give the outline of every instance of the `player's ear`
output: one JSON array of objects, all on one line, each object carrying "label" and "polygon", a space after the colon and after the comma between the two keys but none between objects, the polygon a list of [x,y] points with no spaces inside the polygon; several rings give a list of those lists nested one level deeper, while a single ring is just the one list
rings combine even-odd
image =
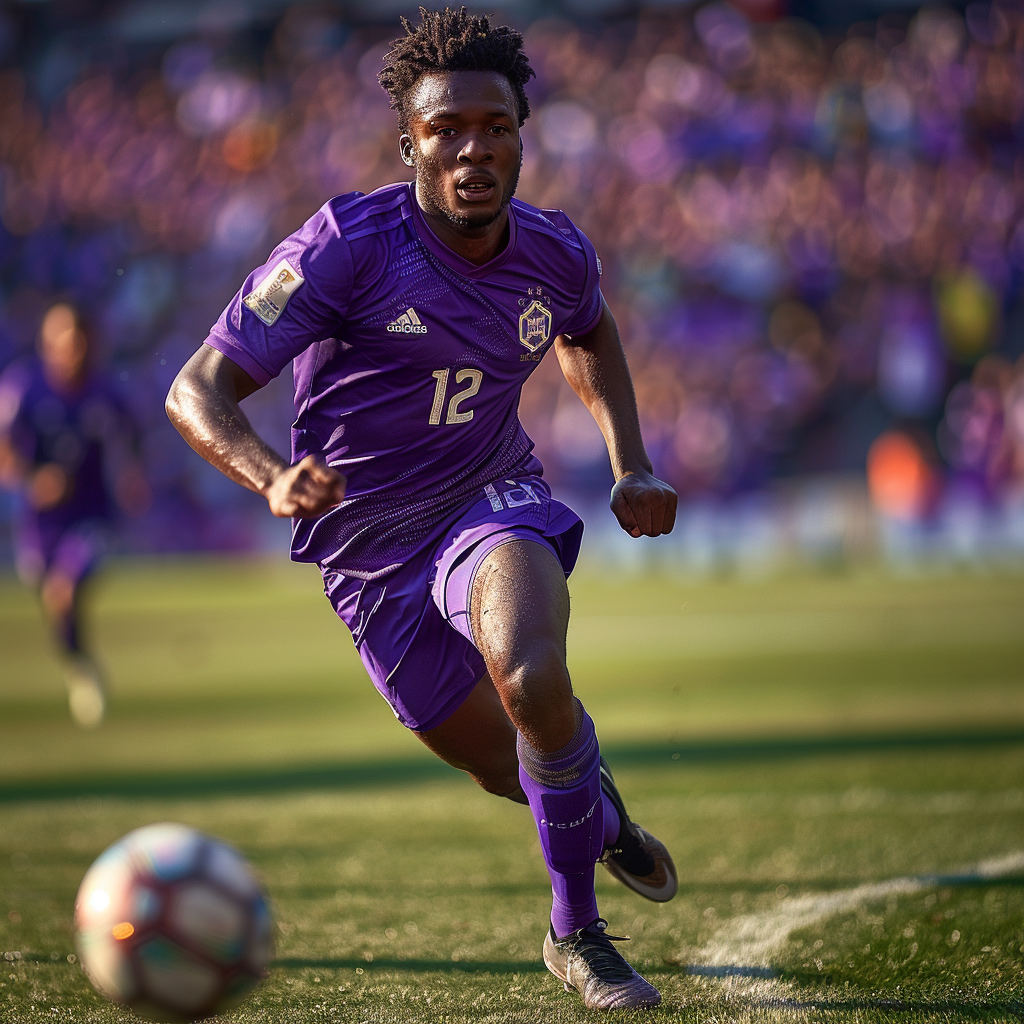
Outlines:
[{"label": "player's ear", "polygon": [[402,133],[399,140],[400,154],[403,161],[407,166],[411,167],[415,166],[415,157],[413,143],[410,136],[406,133]]}]

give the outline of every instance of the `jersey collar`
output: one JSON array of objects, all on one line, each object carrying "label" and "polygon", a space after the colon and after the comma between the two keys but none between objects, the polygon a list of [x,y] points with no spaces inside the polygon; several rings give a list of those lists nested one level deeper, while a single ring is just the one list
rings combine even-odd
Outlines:
[{"label": "jersey collar", "polygon": [[441,241],[434,233],[423,215],[415,196],[415,183],[411,181],[408,185],[412,217],[416,233],[432,254],[452,270],[469,279],[480,279],[488,276],[507,262],[514,253],[517,241],[517,227],[513,203],[508,206],[509,221],[509,240],[505,248],[491,260],[482,265],[475,264],[465,259]]}]

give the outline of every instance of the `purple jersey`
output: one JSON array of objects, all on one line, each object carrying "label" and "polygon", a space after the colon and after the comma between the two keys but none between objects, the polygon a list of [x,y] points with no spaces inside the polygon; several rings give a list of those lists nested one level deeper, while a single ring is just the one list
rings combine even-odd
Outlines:
[{"label": "purple jersey", "polygon": [[600,266],[592,245],[564,214],[511,202],[509,245],[483,267],[465,261],[434,236],[417,205],[411,184],[399,183],[365,195],[358,192],[335,198],[274,250],[266,264],[249,276],[206,340],[264,385],[294,359],[295,419],[292,430],[292,461],[317,453],[348,478],[345,502],[318,519],[294,521],[292,558],[316,562],[349,576],[372,579],[394,570],[456,518],[461,507],[491,481],[543,472],[517,414],[521,387],[558,334],[585,334],[601,316]]},{"label": "purple jersey", "polygon": [[0,375],[0,433],[8,436],[15,449],[24,461],[33,466],[56,462],[66,472],[71,482],[68,497],[55,507],[40,511],[25,509],[25,517],[47,536],[56,536],[71,525],[87,520],[108,519],[113,511],[107,481],[113,449],[123,446],[133,437],[133,428],[124,405],[112,387],[100,377],[92,375],[76,393],[55,391],[48,382],[40,362],[34,359],[14,363]]}]

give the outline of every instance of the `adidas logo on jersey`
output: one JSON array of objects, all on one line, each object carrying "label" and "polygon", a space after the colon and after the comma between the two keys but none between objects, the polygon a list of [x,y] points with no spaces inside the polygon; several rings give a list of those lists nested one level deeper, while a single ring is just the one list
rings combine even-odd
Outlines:
[{"label": "adidas logo on jersey", "polygon": [[423,334],[427,333],[427,326],[422,324],[417,314],[413,308],[409,307],[404,313],[387,325],[387,332],[392,333],[415,334]]}]

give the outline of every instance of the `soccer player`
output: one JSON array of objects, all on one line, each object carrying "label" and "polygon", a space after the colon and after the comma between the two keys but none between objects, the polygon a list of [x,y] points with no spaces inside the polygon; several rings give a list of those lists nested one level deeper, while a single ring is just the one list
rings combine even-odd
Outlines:
[{"label": "soccer player", "polygon": [[[565,649],[569,604],[566,580],[580,549],[582,522],[552,495],[516,413],[521,386],[549,350],[604,432],[616,481],[610,505],[622,528],[634,537],[659,535],[673,528],[677,495],[654,475],[642,443],[632,387],[616,327],[599,289],[601,265],[590,243],[561,211],[541,211],[513,199],[521,163],[520,129],[530,110],[524,86],[532,74],[519,34],[457,9],[421,10],[421,21],[392,45],[379,78],[398,113],[400,153],[416,180],[331,199],[252,273],[170,389],[167,413],[194,449],[233,479],[265,496],[274,515],[294,518],[292,557],[319,565],[328,597],[346,625],[373,682],[401,721],[443,760],[467,772],[488,792],[530,805],[554,892],[550,928],[542,946],[545,964],[591,1008],[644,1007],[660,1003],[660,994],[621,958],[599,914],[594,892],[595,862],[646,898],[665,902],[676,893],[675,867],[665,846],[630,820],[598,747],[593,723],[571,688]],[[292,362],[296,403],[290,464],[253,432],[238,403]]]},{"label": "soccer player", "polygon": [[0,483],[21,495],[22,505],[15,530],[16,564],[20,578],[38,591],[43,609],[64,660],[70,712],[75,722],[86,729],[100,724],[106,710],[103,674],[84,641],[81,620],[84,587],[103,555],[116,506],[135,512],[149,499],[145,479],[132,450],[136,432],[125,407],[111,385],[92,366],[93,349],[88,326],[80,311],[69,303],[57,303],[44,315],[39,334],[37,359],[14,362],[0,377]]}]

